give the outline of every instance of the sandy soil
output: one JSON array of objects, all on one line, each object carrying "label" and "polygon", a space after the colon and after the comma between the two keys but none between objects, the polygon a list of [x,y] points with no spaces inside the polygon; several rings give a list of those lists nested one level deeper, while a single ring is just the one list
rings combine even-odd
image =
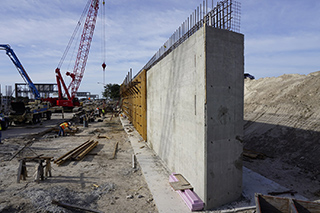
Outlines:
[{"label": "sandy soil", "polygon": [[[125,132],[118,118],[113,118],[111,121],[109,116],[101,122],[97,122],[89,123],[88,129],[78,125],[79,131],[75,136],[55,137],[57,132],[51,132],[41,137],[36,135],[20,137],[14,137],[4,140],[4,144],[0,144],[1,153],[0,154],[0,212],[76,212],[73,210],[69,210],[50,203],[53,199],[70,204],[93,209],[104,212],[158,212],[153,199],[140,169],[139,164],[134,170],[132,167],[132,158],[133,150]],[[52,164],[52,176],[45,179],[38,184],[34,180],[33,174],[35,170],[35,163],[27,163],[27,167],[28,175],[27,180],[22,180],[17,184],[18,159],[22,157],[40,155],[51,156],[55,159],[88,140],[92,140],[99,141],[98,146],[91,151],[82,161],[71,161],[59,166]],[[31,144],[18,155],[10,161],[13,155],[27,143]],[[116,142],[119,142],[118,151],[115,159],[111,159]],[[100,134],[109,138],[96,138]]]},{"label": "sandy soil", "polygon": [[[158,212],[138,164],[137,169],[132,169],[131,162],[133,150],[125,132],[118,118],[110,120],[110,116],[102,122],[90,123],[89,128],[79,126],[80,132],[73,136],[55,138],[56,133],[49,133],[43,136],[37,135],[10,137],[0,145],[0,212],[71,212],[70,210],[51,204],[52,199],[105,212]],[[320,200],[320,166],[319,162],[320,150],[319,140],[320,136],[320,71],[307,75],[285,75],[275,78],[266,78],[255,80],[245,80],[244,103],[244,117],[245,121],[244,132],[244,148],[262,153],[267,157],[263,159],[253,159],[244,157],[244,166],[284,186],[297,192],[310,200]],[[43,154],[57,158],[89,139],[98,140],[99,144],[92,152],[81,161],[72,161],[60,166],[53,164],[53,176],[37,184],[32,177],[35,165],[30,163],[28,167],[29,176],[26,181],[17,182],[18,158]],[[116,159],[111,159],[116,141],[120,143]],[[10,161],[13,155],[27,143],[30,145]],[[98,134],[108,136],[109,138],[97,139]]]},{"label": "sandy soil", "polygon": [[245,158],[244,165],[268,178],[297,192],[311,200],[320,200],[320,166],[319,162],[320,150],[319,140],[320,136],[320,72],[316,72],[308,75],[285,75],[275,78],[264,78],[256,80],[245,80],[244,104],[245,131],[244,144],[244,148],[262,153],[267,156],[265,160],[259,159],[254,160]]}]

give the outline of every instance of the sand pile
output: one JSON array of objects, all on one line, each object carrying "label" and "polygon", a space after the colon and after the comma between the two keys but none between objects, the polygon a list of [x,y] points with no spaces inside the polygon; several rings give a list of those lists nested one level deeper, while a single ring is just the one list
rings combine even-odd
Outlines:
[{"label": "sand pile", "polygon": [[316,180],[320,180],[320,166],[319,162],[320,150],[320,71],[305,75],[293,74],[270,78],[264,78],[256,80],[245,80],[244,100],[245,138],[245,148],[261,152],[272,158],[276,158],[293,166],[297,166],[303,171],[310,174],[310,178]]}]

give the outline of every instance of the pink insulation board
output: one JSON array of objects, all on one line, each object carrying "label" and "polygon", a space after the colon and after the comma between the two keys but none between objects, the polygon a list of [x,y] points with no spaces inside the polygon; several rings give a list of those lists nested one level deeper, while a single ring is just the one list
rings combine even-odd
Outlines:
[{"label": "pink insulation board", "polygon": [[[204,202],[198,197],[196,193],[189,189],[185,190],[179,190],[177,191],[188,207],[191,211],[193,211],[202,210],[204,207]],[[178,181],[173,172],[169,177],[169,182],[176,182]]]}]

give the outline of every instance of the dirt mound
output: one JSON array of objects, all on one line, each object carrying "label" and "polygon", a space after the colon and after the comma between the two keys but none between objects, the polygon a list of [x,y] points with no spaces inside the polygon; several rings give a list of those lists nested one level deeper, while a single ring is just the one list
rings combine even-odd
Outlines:
[{"label": "dirt mound", "polygon": [[245,127],[244,148],[261,152],[272,158],[278,159],[294,167],[297,167],[307,174],[313,180],[320,181],[320,166],[319,162],[320,150],[320,71],[304,75],[293,74],[270,78],[264,78],[256,80],[245,80],[244,101],[244,111]]}]

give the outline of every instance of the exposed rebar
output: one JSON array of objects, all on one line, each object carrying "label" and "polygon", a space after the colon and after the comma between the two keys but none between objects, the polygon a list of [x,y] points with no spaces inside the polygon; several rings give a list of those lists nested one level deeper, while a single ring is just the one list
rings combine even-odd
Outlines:
[{"label": "exposed rebar", "polygon": [[[148,62],[133,78],[133,79],[143,70],[148,70],[164,57],[169,54],[172,50],[176,48],[187,39],[196,32],[204,25],[235,32],[240,32],[240,12],[241,6],[240,2],[232,0],[225,0],[218,2],[214,8],[213,4],[213,0],[212,1],[212,8],[208,13],[208,2],[203,0],[203,4],[200,4],[194,11],[178,28],[160,48],[155,54]],[[123,83],[126,84],[127,76]]]}]

